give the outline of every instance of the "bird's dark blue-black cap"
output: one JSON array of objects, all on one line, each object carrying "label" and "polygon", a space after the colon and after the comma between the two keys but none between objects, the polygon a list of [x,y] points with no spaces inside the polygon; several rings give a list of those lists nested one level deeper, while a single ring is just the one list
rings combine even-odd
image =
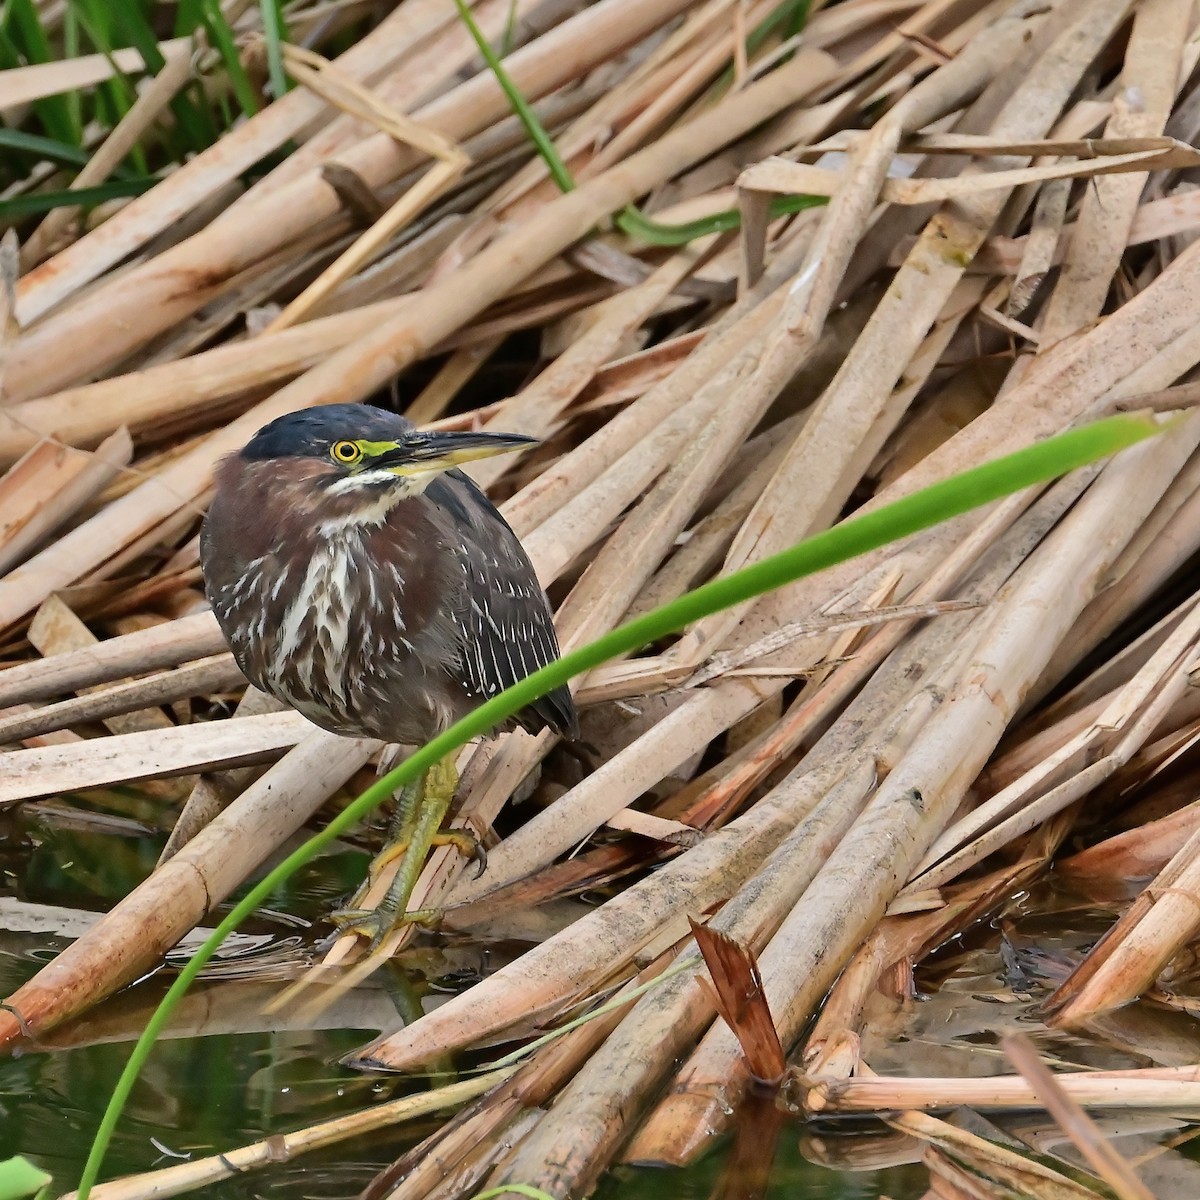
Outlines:
[{"label": "bird's dark blue-black cap", "polygon": [[241,458],[253,460],[286,457],[325,457],[332,442],[343,440],[394,441],[414,432],[415,426],[404,417],[375,406],[362,404],[334,404],[303,409],[280,416],[260,429],[241,451]]}]

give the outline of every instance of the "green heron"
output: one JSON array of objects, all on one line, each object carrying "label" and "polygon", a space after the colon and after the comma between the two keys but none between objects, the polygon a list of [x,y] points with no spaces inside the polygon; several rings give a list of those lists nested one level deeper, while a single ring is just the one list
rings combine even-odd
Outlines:
[{"label": "green heron", "polygon": [[[239,666],[250,681],[330,732],[409,746],[421,746],[484,701],[557,658],[559,651],[548,600],[516,535],[478,487],[454,466],[470,460],[525,448],[535,440],[517,435],[464,432],[420,432],[407,419],[374,407],[341,403],[290,413],[268,424],[240,451],[218,464],[214,497],[201,534],[200,554],[208,599]],[[449,843],[477,853],[470,835],[438,833],[456,787],[452,766],[445,764],[400,797],[390,846],[375,864],[404,855],[384,901],[367,913],[353,906],[334,917],[341,926],[379,940],[401,920],[430,845]],[[569,690],[560,687],[529,705],[511,724],[576,736],[578,723]]]}]

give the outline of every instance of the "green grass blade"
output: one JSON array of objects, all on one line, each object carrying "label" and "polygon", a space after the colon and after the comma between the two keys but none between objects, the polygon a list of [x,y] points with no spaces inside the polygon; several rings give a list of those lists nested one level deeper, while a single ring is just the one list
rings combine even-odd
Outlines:
[{"label": "green grass blade", "polygon": [[16,196],[0,201],[0,222],[16,220],[27,216],[46,212],[59,207],[74,206],[90,208],[112,199],[140,195],[158,182],[158,178],[148,176],[140,178],[118,179],[93,187]]},{"label": "green grass blade", "polygon": [[213,46],[219,53],[228,75],[237,102],[245,115],[252,115],[259,111],[259,101],[241,63],[233,33],[216,0],[201,0],[201,9],[204,26],[208,33]]},{"label": "green grass blade", "polygon": [[262,0],[261,9],[267,52],[268,71],[273,98],[278,99],[284,95],[289,88],[290,84],[284,68],[282,47],[288,40],[288,32],[282,8],[281,0]]},{"label": "green grass blade", "polygon": [[99,6],[92,0],[86,0],[94,24],[99,26],[100,13],[104,14],[105,23],[102,27],[109,51],[119,45],[135,47],[141,56],[146,71],[157,74],[165,65],[165,61],[158,44],[158,40],[139,5],[125,0],[118,2],[110,0]]},{"label": "green grass blade", "polygon": [[75,145],[55,139],[12,129],[0,128],[0,151],[13,151],[28,155],[38,159],[45,159],[80,168],[86,164],[90,156]]},{"label": "green grass blade", "polygon": [[798,35],[805,28],[810,12],[810,0],[791,0],[780,7],[787,9],[781,36],[785,40]]},{"label": "green grass blade", "polygon": [[[810,0],[785,0],[756,27],[747,34],[745,41],[746,58],[752,57],[778,27],[780,40],[784,41],[800,32],[806,23],[809,14]],[[735,68],[731,63],[721,73],[713,84],[712,95],[723,95],[735,81]],[[779,59],[778,66],[793,56],[789,54]]]},{"label": "green grass blade", "polygon": [[493,74],[530,139],[545,163],[556,185],[565,193],[573,190],[575,185],[569,170],[559,154],[552,140],[522,93],[506,70],[475,20],[465,0],[454,0],[460,17],[476,44],[478,50]]},{"label": "green grass blade", "polygon": [[782,41],[801,32],[807,22],[810,6],[810,0],[785,0],[747,36],[746,47],[748,54],[752,54],[760,48],[778,27]]},{"label": "green grass blade", "polygon": [[175,37],[190,36],[202,26],[204,17],[201,0],[180,0],[176,12],[173,32]]},{"label": "green grass blade", "polygon": [[515,43],[518,17],[518,9],[517,0],[509,0],[509,5],[506,17],[505,25],[501,38],[501,58],[511,53]]},{"label": "green grass blade", "polygon": [[[63,58],[68,61],[81,55],[81,45],[80,26],[73,9],[68,6],[63,15]],[[72,88],[62,96],[68,107],[72,124],[75,128],[82,129],[84,125],[84,98],[82,89]]]},{"label": "green grass blade", "polygon": [[[145,13],[138,4],[128,2],[118,3],[106,0],[105,5],[113,14],[113,32],[123,42],[137,49],[149,74],[158,74],[166,64],[157,36]],[[174,158],[182,158],[189,149],[196,152],[206,149],[218,135],[215,125],[204,117],[196,105],[182,92],[171,99],[169,107],[178,125],[178,131],[167,130],[170,154]],[[194,27],[186,32],[190,35],[194,31]]]},{"label": "green grass blade", "polygon": [[[0,128],[0,151],[12,151],[41,160],[47,160],[61,163],[66,166],[83,167],[89,161],[90,155],[77,147],[49,138],[19,130]],[[132,179],[135,175],[125,166],[119,166],[113,170],[113,176],[118,179]]]},{"label": "green grass blade", "polygon": [[[647,217],[634,206],[628,206],[614,217],[614,224],[628,235],[655,246],[676,247],[710,234],[735,230],[741,226],[741,214],[737,209],[724,210],[693,221],[676,224],[664,224]],[[771,202],[770,214],[772,218],[827,204],[829,198],[822,196],[796,195],[775,197]]]},{"label": "green grass blade", "polygon": [[54,60],[54,51],[42,26],[40,17],[32,0],[5,0],[3,15],[3,24],[6,32],[18,45],[27,61],[31,63],[46,63]]},{"label": "green grass blade", "polygon": [[615,657],[635,651],[702,618],[1026,488],[1111,455],[1160,431],[1160,426],[1147,417],[1128,415],[1114,417],[1068,432],[933,485],[872,512],[853,517],[774,556],[697,588],[672,602],[628,622],[544,668],[480,706],[375,783],[247,892],[187,963],[146,1025],[115,1087],[94,1140],[78,1189],[77,1200],[88,1200],[120,1116],[150,1051],[182,997],[225,939],[288,878],[402,786],[418,778],[448,754],[557,687]]},{"label": "green grass blade", "polygon": [[[101,86],[96,96],[100,107],[106,110],[105,123],[112,125],[125,114],[136,98],[137,92],[129,76],[117,67],[112,56],[117,47],[133,47],[141,55],[146,73],[157,74],[166,66],[157,36],[142,5],[132,0],[72,0],[69,11],[75,15],[97,50],[108,57],[114,71],[114,78]],[[162,135],[171,159],[181,159],[190,150],[198,152],[208,147],[220,132],[206,113],[206,104],[199,106],[181,93],[171,99],[169,107],[175,118],[176,128],[166,127]],[[148,173],[145,150],[136,145],[129,155],[139,175]],[[193,25],[182,32],[185,37],[195,31]]]},{"label": "green grass blade", "polygon": [[[55,61],[57,56],[46,35],[33,0],[5,0],[0,14],[0,65],[11,67]],[[64,96],[47,96],[34,102],[33,108],[46,133],[52,138],[65,144],[82,146],[82,121],[73,113],[71,104]]]},{"label": "green grass blade", "polygon": [[[120,14],[125,5],[103,3],[98,0],[70,0],[70,7],[94,48],[106,57],[112,70],[112,77],[98,84],[96,91],[97,104],[105,125],[114,125],[126,114],[136,100],[136,90],[126,73],[116,64],[114,52],[125,42],[118,32]],[[161,60],[155,43],[154,53]],[[151,63],[151,69],[158,68]]]}]

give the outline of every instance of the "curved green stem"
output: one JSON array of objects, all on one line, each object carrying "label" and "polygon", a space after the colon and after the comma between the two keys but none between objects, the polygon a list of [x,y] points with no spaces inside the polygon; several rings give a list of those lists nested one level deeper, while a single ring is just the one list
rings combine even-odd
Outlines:
[{"label": "curved green stem", "polygon": [[[553,140],[483,34],[464,0],[454,0],[460,16],[526,132],[557,186],[564,193],[574,190],[576,185],[568,167],[558,152]],[[629,205],[614,217],[615,224],[624,232],[652,245],[668,247],[680,246],[702,237],[739,228],[742,216],[737,209],[724,210],[693,221],[677,224],[664,224],[647,217],[634,205]],[[775,217],[828,203],[828,197],[802,195],[778,197],[772,201],[771,216]]]},{"label": "curved green stem", "polygon": [[[723,210],[692,221],[676,224],[664,224],[647,217],[631,204],[614,217],[614,223],[624,232],[649,244],[668,247],[684,245],[693,240],[710,234],[735,230],[741,226],[741,214],[737,209]],[[828,204],[828,197],[799,194],[773,197],[768,215],[773,218]]]},{"label": "curved green stem", "polygon": [[78,1200],[88,1200],[123,1108],[155,1042],[180,1000],[228,935],[294,873],[401,787],[428,771],[434,763],[555,688],[613,658],[631,653],[700,619],[988,503],[1108,456],[1159,431],[1160,426],[1146,416],[1122,415],[1078,428],[931,486],[874,511],[847,520],[780,553],[708,583],[613,630],[542,669],[480,706],[372,785],[318,833],[271,871],[239,901],[181,971],[138,1039],[106,1109],[89,1154],[77,1193]]}]

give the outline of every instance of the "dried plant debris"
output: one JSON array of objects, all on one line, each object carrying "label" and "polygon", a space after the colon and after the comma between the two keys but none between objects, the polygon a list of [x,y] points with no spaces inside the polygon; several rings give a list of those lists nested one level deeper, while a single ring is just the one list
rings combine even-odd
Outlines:
[{"label": "dried plant debris", "polygon": [[[488,848],[479,877],[449,845],[433,852],[412,903],[441,913],[440,930],[404,929],[373,957],[355,937],[330,938],[275,1005],[329,1014],[393,952],[442,940],[519,938],[522,951],[445,1002],[351,1054],[355,1068],[410,1072],[466,1049],[560,1032],[491,1072],[286,1137],[288,1155],[425,1113],[450,1114],[378,1187],[413,1200],[513,1183],[583,1195],[615,1161],[688,1163],[710,1146],[761,1079],[780,1079],[800,1115],[887,1114],[907,1155],[928,1168],[931,1196],[1151,1194],[1084,1109],[1184,1114],[1200,1106],[1200,1047],[1169,1024],[1199,1012],[1200,832],[1196,803],[1200,613],[1193,566],[1200,547],[1200,365],[1199,32],[1192,0],[991,0],[985,3],[747,0],[479,0],[472,19],[503,53],[504,87],[450,2],[287,7],[287,37],[253,5],[163,42],[24,60],[3,74],[13,153],[0,176],[0,629],[0,807],[136,783],[180,821],[157,869],[0,1006],[0,1044],[43,1038],[151,969],[283,845],[369,781],[381,747],[329,736],[245,686],[206,607],[196,539],[217,463],[275,415],[310,405],[371,400],[433,426],[527,433],[542,445],[474,468],[528,548],[567,648],[844,519],[1105,413],[1139,406],[1162,413],[1163,434],[1127,452],[720,613],[576,681],[582,749],[516,732],[463,749],[455,822]],[[928,1110],[988,1113],[1043,1105],[1075,1164],[1061,1169]],[[273,1161],[268,1143],[101,1188],[106,1196],[171,1195]],[[1010,1043],[1017,1075],[961,997],[964,970],[1011,1029],[1018,1012],[1050,1041]],[[1069,1034],[1096,1038],[1117,1057],[1104,1069],[1047,1052]],[[947,950],[991,927],[986,969]],[[139,85],[117,107],[96,102],[117,69]],[[769,1162],[774,1116],[737,1153]],[[512,110],[532,109],[554,153],[540,152]],[[936,1011],[957,1030],[952,1048],[925,1044]],[[1062,940],[1083,911],[1088,937]]]}]

